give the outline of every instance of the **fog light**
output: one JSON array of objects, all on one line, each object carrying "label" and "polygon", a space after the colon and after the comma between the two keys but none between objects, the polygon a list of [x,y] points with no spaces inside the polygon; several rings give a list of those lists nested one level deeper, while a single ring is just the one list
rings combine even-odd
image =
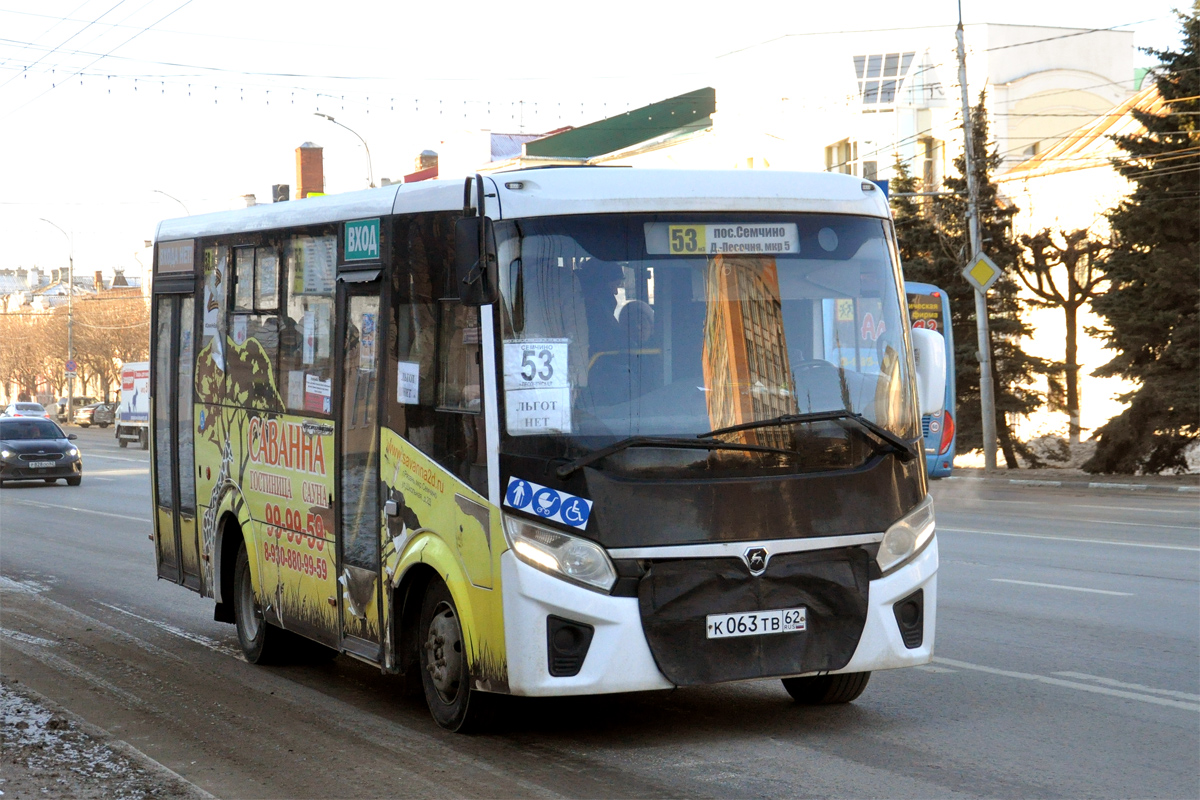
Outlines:
[{"label": "fog light", "polygon": [[554,615],[548,615],[547,622],[548,669],[552,677],[572,677],[580,672],[594,634],[593,626],[559,617]]},{"label": "fog light", "polygon": [[923,589],[920,589],[895,603],[893,607],[895,617],[905,646],[909,649],[915,649],[920,647],[923,641]]}]

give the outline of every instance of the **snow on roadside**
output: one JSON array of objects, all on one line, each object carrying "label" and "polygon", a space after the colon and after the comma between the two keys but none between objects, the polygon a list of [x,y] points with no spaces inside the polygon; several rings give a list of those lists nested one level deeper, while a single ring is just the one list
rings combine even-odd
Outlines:
[{"label": "snow on roadside", "polygon": [[5,800],[21,800],[25,798],[68,797],[83,800],[140,800],[144,798],[195,797],[197,789],[167,771],[149,769],[130,754],[104,740],[103,736],[59,710],[52,709],[41,697],[6,679],[0,682],[0,796]]}]

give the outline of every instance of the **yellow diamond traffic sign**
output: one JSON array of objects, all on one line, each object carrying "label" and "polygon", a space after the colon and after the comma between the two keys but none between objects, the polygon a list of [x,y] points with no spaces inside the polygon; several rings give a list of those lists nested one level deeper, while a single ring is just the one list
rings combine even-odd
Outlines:
[{"label": "yellow diamond traffic sign", "polygon": [[1002,274],[1002,270],[985,254],[981,252],[963,269],[962,274],[976,289],[986,292]]}]

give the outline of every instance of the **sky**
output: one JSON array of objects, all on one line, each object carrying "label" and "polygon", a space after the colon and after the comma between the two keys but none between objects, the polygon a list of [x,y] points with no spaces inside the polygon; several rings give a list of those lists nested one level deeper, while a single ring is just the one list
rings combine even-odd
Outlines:
[{"label": "sky", "polygon": [[[787,34],[955,24],[958,3],[941,0],[912,5],[868,0],[845,4],[743,0],[733,3],[608,0],[604,3],[522,2],[456,2],[450,15],[439,3],[277,0],[0,0],[0,268],[64,267],[73,253],[77,274],[123,267],[128,275],[139,275],[149,256],[144,247],[161,219],[238,207],[246,193],[268,203],[273,183],[295,184],[295,147],[306,141],[323,146],[327,193],[366,188],[369,165],[376,183],[411,172],[415,155],[464,129],[543,131],[586,122],[707,85],[722,55]],[[1132,30],[1138,47],[1177,48],[1180,28],[1172,10],[1181,0],[1064,2],[963,0],[963,21]],[[371,159],[355,134],[313,114],[317,111],[333,116],[368,142]]]}]

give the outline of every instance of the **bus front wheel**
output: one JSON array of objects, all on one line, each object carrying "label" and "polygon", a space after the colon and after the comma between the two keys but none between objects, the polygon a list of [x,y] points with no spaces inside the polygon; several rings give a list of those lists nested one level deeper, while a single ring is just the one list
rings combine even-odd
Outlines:
[{"label": "bus front wheel", "polygon": [[808,677],[784,678],[781,683],[796,703],[806,705],[824,705],[849,703],[861,695],[868,683],[871,672],[862,672]]},{"label": "bus front wheel", "polygon": [[477,729],[482,725],[483,709],[487,699],[481,693],[470,688],[468,657],[460,621],[455,604],[446,585],[436,578],[428,586],[423,597],[419,626],[419,669],[426,702],[436,722],[448,730],[466,733]]},{"label": "bus front wheel", "polygon": [[254,664],[269,664],[278,660],[285,632],[272,626],[266,621],[261,607],[254,595],[246,547],[242,542],[237,556],[234,579],[234,611],[237,634],[240,646],[247,661]]}]

